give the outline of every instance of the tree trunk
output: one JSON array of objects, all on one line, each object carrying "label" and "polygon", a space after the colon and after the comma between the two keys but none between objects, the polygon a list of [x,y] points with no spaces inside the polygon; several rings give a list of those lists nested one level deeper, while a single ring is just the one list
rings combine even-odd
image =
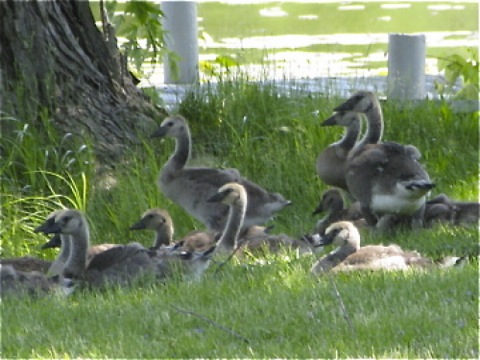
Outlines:
[{"label": "tree trunk", "polygon": [[[110,35],[107,40],[97,28],[88,1],[40,1],[0,1],[0,21],[2,28],[0,35],[0,94],[4,113],[26,122],[34,121],[40,127],[45,120],[45,113],[56,129],[61,133],[69,132],[79,136],[88,132],[92,137],[97,155],[104,161],[118,158],[127,146],[138,142],[137,134],[147,134],[155,125],[153,118],[161,114],[136,87],[116,46],[116,39]],[[7,137],[10,129],[3,123],[2,130]]]}]

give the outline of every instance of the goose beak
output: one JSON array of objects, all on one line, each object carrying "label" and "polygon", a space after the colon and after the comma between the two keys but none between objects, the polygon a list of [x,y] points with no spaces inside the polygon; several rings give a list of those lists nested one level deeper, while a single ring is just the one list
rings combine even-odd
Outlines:
[{"label": "goose beak", "polygon": [[322,207],[318,206],[320,207],[314,208],[316,209],[312,212],[312,216],[322,213],[324,211]]},{"label": "goose beak", "polygon": [[167,133],[167,127],[163,126],[162,126],[149,136],[151,137],[149,138],[164,137]]},{"label": "goose beak", "polygon": [[52,234],[61,233],[61,229],[59,225],[55,223],[53,219],[51,220],[47,220],[46,222],[35,229],[34,230],[35,234],[41,232],[45,234]]},{"label": "goose beak", "polygon": [[129,227],[129,230],[141,230],[146,228],[146,227],[142,220],[141,220]]},{"label": "goose beak", "polygon": [[43,250],[51,248],[56,248],[61,247],[61,241],[60,236],[59,234],[55,234],[48,242],[43,245],[42,245],[40,249]]},{"label": "goose beak", "polygon": [[321,123],[321,126],[332,126],[337,125],[337,119],[336,115],[334,115],[325,120]]}]

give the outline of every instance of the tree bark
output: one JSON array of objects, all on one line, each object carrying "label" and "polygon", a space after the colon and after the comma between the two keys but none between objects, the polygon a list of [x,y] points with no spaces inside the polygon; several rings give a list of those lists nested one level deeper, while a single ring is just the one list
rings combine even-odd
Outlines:
[{"label": "tree bark", "polygon": [[[2,28],[0,35],[0,94],[4,113],[26,122],[34,121],[37,126],[42,126],[46,112],[47,118],[60,133],[70,133],[80,136],[91,135],[95,149],[100,159],[105,160],[117,159],[128,146],[138,142],[137,134],[146,134],[155,127],[154,117],[163,115],[135,85],[116,46],[112,46],[111,38],[109,44],[96,26],[88,1],[37,0],[31,1],[0,1],[0,21]],[[2,136],[10,134],[8,125],[2,124]]]}]

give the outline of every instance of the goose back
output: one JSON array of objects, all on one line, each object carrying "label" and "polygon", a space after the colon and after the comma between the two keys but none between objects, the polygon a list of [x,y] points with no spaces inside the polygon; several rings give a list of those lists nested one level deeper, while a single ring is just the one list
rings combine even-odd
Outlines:
[{"label": "goose back", "polygon": [[49,261],[38,258],[31,256],[21,256],[23,257],[11,258],[6,258],[0,259],[0,265],[8,265],[17,271],[30,272],[35,271],[46,274],[52,263]]},{"label": "goose back", "polygon": [[15,269],[11,264],[0,264],[0,296],[9,295],[33,295],[33,296],[45,294],[50,292],[59,286],[59,278],[49,278],[44,274],[37,271],[23,271]]}]

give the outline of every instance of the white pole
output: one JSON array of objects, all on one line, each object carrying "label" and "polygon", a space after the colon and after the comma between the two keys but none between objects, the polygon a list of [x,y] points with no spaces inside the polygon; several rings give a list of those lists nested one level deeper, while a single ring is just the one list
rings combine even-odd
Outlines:
[{"label": "white pole", "polygon": [[[167,84],[190,84],[198,81],[198,64],[199,60],[198,43],[197,12],[197,5],[195,1],[161,1],[161,9],[164,14],[163,21],[164,30],[167,31],[166,38],[166,48],[175,54],[172,58],[167,54],[164,60],[164,82]],[[176,68],[171,66],[173,60],[177,60],[177,64]]]},{"label": "white pole", "polygon": [[387,94],[388,98],[403,100],[425,99],[425,58],[426,46],[425,35],[389,34],[388,53],[388,71]]}]

